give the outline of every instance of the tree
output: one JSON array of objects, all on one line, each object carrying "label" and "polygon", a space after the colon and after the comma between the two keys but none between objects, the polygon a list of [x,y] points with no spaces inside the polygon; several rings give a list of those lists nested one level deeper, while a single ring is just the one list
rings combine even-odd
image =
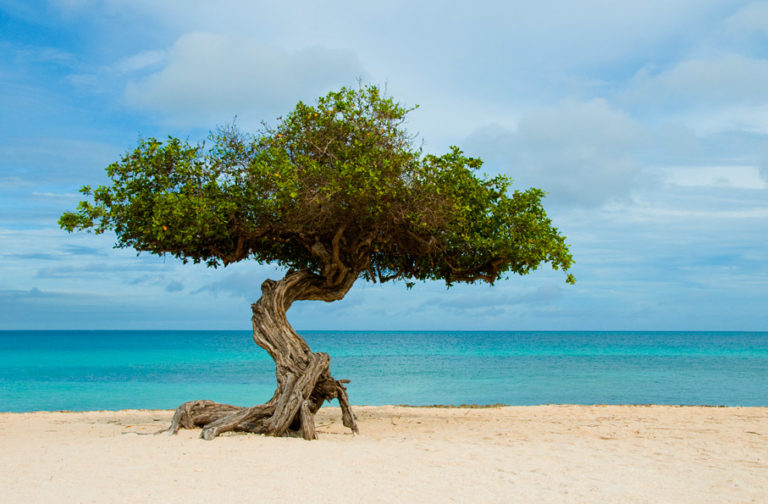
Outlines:
[{"label": "tree", "polygon": [[211,134],[209,144],[194,144],[171,137],[164,141],[148,138],[106,169],[112,185],[80,189],[87,199],[61,217],[58,224],[68,231],[115,232],[117,245],[215,267],[249,259],[277,264],[289,270],[282,280],[263,282],[261,298],[252,306],[253,338],[276,362],[277,389],[268,403],[246,408],[196,400],[179,406],[168,431],[201,426],[205,440],[231,430],[315,438],[314,415],[325,400],[339,399],[345,427],[358,431],[343,381],[330,375],[328,354],[314,353],[289,324],[285,313],[296,300],[341,300],[359,277],[372,282],[404,281],[410,289],[415,281],[486,282],[491,284],[510,273],[525,275],[543,263],[566,271],[573,261],[564,237],[552,225],[541,204],[544,193],[539,189],[509,192],[510,180],[502,176],[483,178],[476,174],[482,163],[454,147],[442,156],[424,155],[403,126],[409,110],[383,94],[374,85],[328,93],[313,105],[301,103],[274,127],[266,127],[256,136],[245,135],[232,125]]}]

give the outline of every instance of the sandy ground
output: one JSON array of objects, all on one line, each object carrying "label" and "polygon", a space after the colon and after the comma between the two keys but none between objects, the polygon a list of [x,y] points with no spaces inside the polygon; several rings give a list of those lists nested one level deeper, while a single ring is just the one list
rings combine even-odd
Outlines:
[{"label": "sandy ground", "polygon": [[566,406],[498,407],[481,409],[386,407],[356,407],[362,435],[354,436],[343,431],[338,408],[323,408],[317,418],[320,440],[278,439],[246,434],[227,434],[209,442],[198,439],[199,430],[181,432],[176,436],[150,434],[167,425],[173,412],[137,410],[114,412],[0,414],[0,503],[144,502],[233,504],[238,502],[323,503],[461,502],[466,503],[558,503],[651,502],[655,503],[768,502],[768,408],[720,408],[649,406]]}]

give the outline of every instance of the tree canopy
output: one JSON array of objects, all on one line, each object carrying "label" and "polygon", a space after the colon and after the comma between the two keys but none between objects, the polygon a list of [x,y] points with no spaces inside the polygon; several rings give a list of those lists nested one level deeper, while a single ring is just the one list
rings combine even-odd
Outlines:
[{"label": "tree canopy", "polygon": [[441,156],[424,154],[407,131],[404,123],[410,110],[382,93],[375,85],[333,91],[311,105],[300,102],[288,115],[254,135],[242,133],[233,124],[215,131],[207,142],[195,143],[171,137],[164,140],[147,138],[106,169],[112,185],[80,189],[87,198],[72,212],[63,213],[58,223],[66,230],[115,231],[118,246],[219,266],[248,259],[274,263],[295,270],[308,270],[331,286],[343,277],[383,282],[393,280],[443,280],[447,283],[484,281],[491,283],[510,273],[525,274],[548,262],[555,269],[568,270],[573,261],[564,237],[552,224],[542,205],[543,191],[535,188],[522,191],[510,189],[511,180],[504,176],[485,177],[478,175],[482,160],[466,156],[457,146]]}]

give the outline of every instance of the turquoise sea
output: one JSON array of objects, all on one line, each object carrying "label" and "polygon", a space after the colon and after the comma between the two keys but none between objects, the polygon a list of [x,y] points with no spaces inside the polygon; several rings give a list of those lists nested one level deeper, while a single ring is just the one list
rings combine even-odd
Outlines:
[{"label": "turquoise sea", "polygon": [[[496,404],[527,405],[557,403],[600,404],[682,404],[748,406],[768,406],[768,332],[389,332],[301,331],[314,351],[329,352],[334,377],[351,379],[348,389],[352,404]],[[81,410],[140,408],[174,408],[186,400],[205,399],[243,405],[265,402],[275,389],[274,367],[268,355],[254,344],[248,331],[0,331],[0,411]]]}]

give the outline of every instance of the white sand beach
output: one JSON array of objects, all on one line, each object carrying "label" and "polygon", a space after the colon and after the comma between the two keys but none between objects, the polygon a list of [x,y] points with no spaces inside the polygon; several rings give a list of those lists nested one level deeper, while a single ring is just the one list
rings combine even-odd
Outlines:
[{"label": "white sand beach", "polygon": [[107,502],[214,503],[371,503],[416,502],[505,503],[515,502],[550,503],[653,503],[768,502],[768,408],[726,408],[654,406],[592,406],[554,405],[529,407],[454,408],[356,407],[361,434],[354,437],[341,426],[339,408],[325,407],[317,414],[318,441],[229,433],[209,442],[197,438],[199,430],[181,431],[178,436],[151,435],[168,424],[172,411],[131,410],[127,411],[0,413],[0,503],[103,503]]}]

